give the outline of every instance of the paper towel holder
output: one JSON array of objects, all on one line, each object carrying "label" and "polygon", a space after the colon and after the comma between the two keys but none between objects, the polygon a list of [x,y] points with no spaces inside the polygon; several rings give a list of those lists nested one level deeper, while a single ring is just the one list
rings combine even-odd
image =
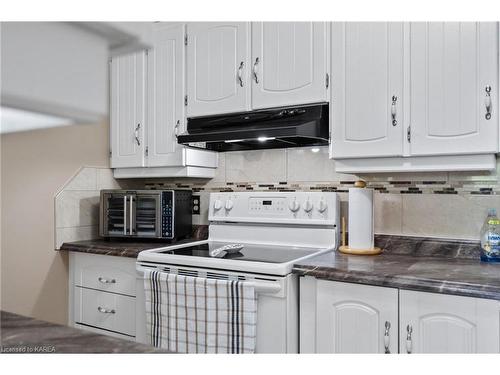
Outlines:
[{"label": "paper towel holder", "polygon": [[[346,227],[345,218],[343,215],[342,220],[342,244],[339,248],[339,251],[346,254],[363,255],[376,255],[381,253],[382,249],[378,247],[374,247],[370,249],[352,249],[347,245],[346,240]],[[366,188],[366,181],[359,180],[354,183],[354,187],[359,188]]]}]

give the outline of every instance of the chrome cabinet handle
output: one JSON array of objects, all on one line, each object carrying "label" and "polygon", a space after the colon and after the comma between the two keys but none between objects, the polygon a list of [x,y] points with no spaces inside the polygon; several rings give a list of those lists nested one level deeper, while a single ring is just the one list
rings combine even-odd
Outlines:
[{"label": "chrome cabinet handle", "polygon": [[258,56],[255,60],[253,67],[253,74],[256,85],[257,84],[259,83],[258,76],[258,70],[259,58]]},{"label": "chrome cabinet handle", "polygon": [[390,330],[391,326],[390,322],[386,321],[385,324],[384,342],[385,354],[390,354],[390,348],[389,350],[390,342]]},{"label": "chrome cabinet handle", "polygon": [[117,312],[113,309],[110,309],[104,308],[100,306],[97,309],[99,312],[107,314],[114,314]]},{"label": "chrome cabinet handle", "polygon": [[101,277],[98,277],[98,281],[105,284],[112,284],[116,283],[116,280],[114,279],[109,279]]},{"label": "chrome cabinet handle", "polygon": [[174,135],[177,140],[178,137],[180,123],[180,120],[177,120],[176,124],[174,128]]},{"label": "chrome cabinet handle", "polygon": [[393,126],[397,126],[397,118],[396,120],[397,110],[396,106],[397,100],[397,96],[392,96],[391,113],[392,120],[392,124]]},{"label": "chrome cabinet handle", "polygon": [[407,353],[410,354],[412,353],[412,326],[408,324],[407,326],[407,330],[406,347]]},{"label": "chrome cabinet handle", "polygon": [[242,88],[244,86],[243,82],[242,73],[244,66],[244,62],[242,61],[239,66],[238,68],[238,72],[237,74],[239,83]]},{"label": "chrome cabinet handle", "polygon": [[127,235],[127,201],[128,197],[125,195],[123,198],[124,213],[123,220],[123,234],[126,235]]},{"label": "chrome cabinet handle", "polygon": [[135,129],[135,140],[138,146],[140,146],[141,142],[140,144],[139,134],[139,131],[141,127],[141,125],[142,124],[138,123]]},{"label": "chrome cabinet handle", "polygon": [[490,120],[491,119],[492,105],[491,94],[490,96],[491,90],[491,86],[487,85],[485,88],[486,95],[485,98],[485,103],[486,111],[485,118],[486,120]]}]

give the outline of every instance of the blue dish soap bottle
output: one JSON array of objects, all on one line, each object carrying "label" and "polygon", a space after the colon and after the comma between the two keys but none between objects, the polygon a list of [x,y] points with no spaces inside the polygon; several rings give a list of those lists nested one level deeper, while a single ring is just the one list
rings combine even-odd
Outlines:
[{"label": "blue dish soap bottle", "polygon": [[483,226],[481,230],[481,261],[488,262],[500,262],[500,220],[498,219],[496,209],[488,209],[488,215]]}]

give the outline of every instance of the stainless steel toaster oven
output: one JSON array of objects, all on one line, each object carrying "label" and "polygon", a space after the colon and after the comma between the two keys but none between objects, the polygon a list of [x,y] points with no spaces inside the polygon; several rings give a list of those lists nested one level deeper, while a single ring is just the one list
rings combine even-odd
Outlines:
[{"label": "stainless steel toaster oven", "polygon": [[171,239],[184,237],[190,235],[192,224],[191,191],[183,190],[102,190],[100,194],[100,236],[105,237],[125,237]]}]

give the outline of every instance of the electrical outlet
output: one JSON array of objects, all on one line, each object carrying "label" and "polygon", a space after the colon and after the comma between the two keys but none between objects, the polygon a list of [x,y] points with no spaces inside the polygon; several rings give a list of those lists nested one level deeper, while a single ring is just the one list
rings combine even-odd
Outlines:
[{"label": "electrical outlet", "polygon": [[200,215],[200,207],[201,203],[200,196],[198,195],[192,195],[192,214],[195,215]]}]

